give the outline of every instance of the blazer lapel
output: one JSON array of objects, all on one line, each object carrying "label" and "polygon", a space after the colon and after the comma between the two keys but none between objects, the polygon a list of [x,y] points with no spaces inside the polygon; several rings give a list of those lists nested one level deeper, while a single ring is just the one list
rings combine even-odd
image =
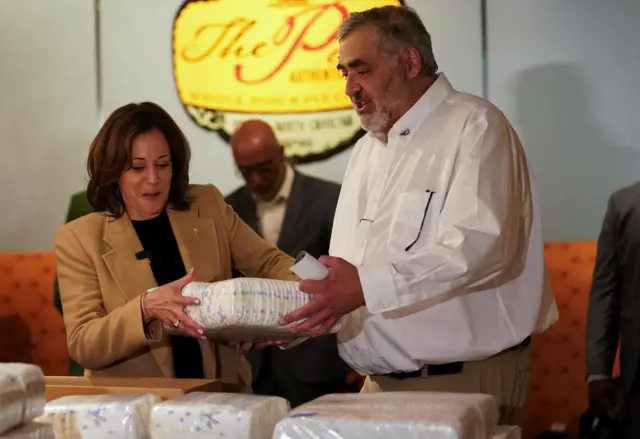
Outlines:
[{"label": "blazer lapel", "polygon": [[218,242],[214,221],[198,217],[198,204],[194,201],[188,211],[177,211],[169,208],[168,212],[174,234],[187,272],[192,268],[195,268],[195,280],[201,282],[210,282],[221,280],[220,275],[220,265],[219,254],[217,250]]},{"label": "blazer lapel", "polygon": [[143,250],[129,217],[125,214],[116,220],[106,219],[105,233],[103,239],[112,248],[103,255],[103,259],[114,279],[127,301],[131,300],[148,290],[157,286],[150,264],[150,259],[138,259],[135,255]]},{"label": "blazer lapel", "polygon": [[[217,250],[218,242],[214,221],[198,218],[198,204],[194,201],[188,211],[177,211],[170,208],[168,212],[174,234],[187,272],[192,268],[195,268],[195,280],[199,282],[212,282],[222,280],[222,273],[225,271],[220,269],[219,254]],[[199,340],[203,356],[203,364],[206,377],[215,377],[219,375],[214,345],[206,340]]]},{"label": "blazer lapel", "polygon": [[304,176],[295,171],[291,191],[280,233],[278,240],[277,247],[284,250],[292,247],[296,240],[297,233],[304,206]]},{"label": "blazer lapel", "polygon": [[[103,255],[103,259],[124,297],[129,302],[148,290],[158,286],[156,282],[151,268],[149,259],[138,259],[135,255],[143,249],[133,226],[126,213],[121,217],[114,220],[107,219],[105,230],[104,240],[112,249]],[[162,341],[152,347],[151,352],[165,376],[169,377],[173,376],[171,346],[167,336]]]}]

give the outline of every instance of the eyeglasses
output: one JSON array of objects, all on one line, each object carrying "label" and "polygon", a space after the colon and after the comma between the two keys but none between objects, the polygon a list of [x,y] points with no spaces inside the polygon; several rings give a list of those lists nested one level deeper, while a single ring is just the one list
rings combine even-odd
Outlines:
[{"label": "eyeglasses", "polygon": [[423,215],[419,231],[414,241],[405,248],[407,252],[416,244],[419,239],[421,235],[426,217],[426,215],[435,192],[434,192],[430,190],[426,190],[426,192],[429,196]]}]

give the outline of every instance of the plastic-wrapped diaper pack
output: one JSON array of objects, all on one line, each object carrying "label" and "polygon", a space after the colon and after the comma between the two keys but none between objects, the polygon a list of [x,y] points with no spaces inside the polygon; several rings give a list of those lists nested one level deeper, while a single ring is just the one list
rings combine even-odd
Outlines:
[{"label": "plastic-wrapped diaper pack", "polygon": [[34,421],[31,421],[7,432],[3,434],[0,434],[0,439],[55,439],[54,431],[51,425]]},{"label": "plastic-wrapped diaper pack", "polygon": [[288,402],[283,398],[253,395],[220,393],[208,393],[194,392],[156,405],[153,410],[150,427],[151,439],[200,439],[205,438],[250,439],[271,439],[274,428],[277,422],[286,417],[290,409]]},{"label": "plastic-wrapped diaper pack", "polygon": [[24,388],[26,395],[23,411],[23,423],[40,416],[44,411],[44,407],[46,402],[45,391],[45,382],[43,372],[41,368],[33,364],[11,363],[3,363],[0,367],[0,373],[14,374]]},{"label": "plastic-wrapped diaper pack", "polygon": [[[229,341],[248,341],[305,337],[311,335],[306,333],[293,334],[285,327],[278,324],[279,319],[285,315],[296,310],[306,304],[311,299],[310,295],[299,291],[298,282],[250,278],[238,278],[212,283],[192,282],[182,289],[182,295],[199,298],[202,305],[186,307],[185,311],[193,320],[205,329],[205,334],[210,340]],[[330,332],[337,332],[340,326],[339,322]],[[174,328],[166,327],[171,332]]]},{"label": "plastic-wrapped diaper pack", "polygon": [[3,433],[21,424],[26,396],[26,392],[21,384],[15,376],[0,373],[0,433]]},{"label": "plastic-wrapped diaper pack", "polygon": [[4,433],[30,421],[43,413],[45,402],[45,388],[43,371],[38,367],[32,364],[14,363],[0,363],[0,433]]},{"label": "plastic-wrapped diaper pack", "polygon": [[496,428],[498,417],[498,409],[495,399],[490,395],[428,392],[385,392],[359,394],[327,395],[298,407],[277,424],[273,439],[470,439],[485,439],[491,437]]},{"label": "plastic-wrapped diaper pack", "polygon": [[56,438],[91,439],[148,439],[149,419],[153,406],[162,400],[158,397],[150,394],[138,395],[107,395],[66,396],[49,402],[45,408],[45,416],[39,417],[37,421],[49,423],[53,426]]}]

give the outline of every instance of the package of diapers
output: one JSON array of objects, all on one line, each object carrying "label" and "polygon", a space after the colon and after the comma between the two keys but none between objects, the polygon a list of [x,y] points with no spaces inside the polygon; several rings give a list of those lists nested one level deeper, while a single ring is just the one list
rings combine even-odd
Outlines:
[{"label": "package of diapers", "polygon": [[33,364],[15,363],[0,363],[0,375],[6,374],[14,376],[22,386],[25,392],[26,396],[24,403],[22,415],[22,423],[25,423],[43,414],[46,401],[45,390],[45,380],[43,372],[41,368]]},{"label": "package of diapers", "polygon": [[[182,288],[182,295],[199,298],[202,304],[198,306],[188,306],[184,309],[188,315],[205,329],[205,334],[210,340],[225,341],[252,341],[309,337],[309,333],[292,334],[287,328],[277,324],[280,318],[300,308],[311,300],[311,295],[301,292],[298,287],[298,282],[250,278],[239,278],[212,283],[193,282]],[[337,332],[340,326],[339,322],[330,332]],[[167,327],[168,332],[172,332],[173,328]]]},{"label": "package of diapers", "polygon": [[53,427],[56,438],[91,439],[149,439],[149,419],[153,406],[161,401],[159,397],[150,394],[140,395],[104,395],[67,396],[48,402],[45,407],[45,415],[37,421],[50,423]]},{"label": "package of diapers", "polygon": [[290,409],[289,403],[284,398],[254,395],[221,393],[209,393],[196,392],[162,402],[154,407],[152,414],[150,430],[152,439],[198,439],[211,438],[244,439],[271,439],[276,423],[287,416]]},{"label": "package of diapers", "polygon": [[521,439],[522,435],[521,428],[517,426],[506,426],[502,425],[497,427],[491,439]]},{"label": "package of diapers", "polygon": [[55,439],[54,431],[52,425],[33,421],[31,421],[7,432],[3,434],[0,434],[0,439]]},{"label": "package of diapers", "polygon": [[498,409],[495,399],[490,395],[429,392],[383,392],[375,393],[327,395],[298,407],[276,425],[273,439],[417,439],[490,439],[495,430],[498,418]]},{"label": "package of diapers", "polygon": [[25,404],[27,397],[25,389],[19,380],[13,375],[7,374],[0,372],[0,435],[23,423],[23,413]]}]

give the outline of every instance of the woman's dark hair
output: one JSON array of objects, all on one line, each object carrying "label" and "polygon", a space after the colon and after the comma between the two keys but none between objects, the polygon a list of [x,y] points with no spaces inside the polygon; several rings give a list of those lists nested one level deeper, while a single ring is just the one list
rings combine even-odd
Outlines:
[{"label": "woman's dark hair", "polygon": [[91,144],[87,164],[89,179],[87,190],[88,199],[95,212],[107,212],[116,219],[124,214],[125,208],[119,189],[119,181],[122,174],[131,166],[133,140],[139,135],[157,129],[163,134],[169,144],[173,172],[168,201],[168,205],[177,210],[187,210],[191,204],[187,194],[189,180],[190,146],[185,136],[169,114],[159,106],[149,101],[138,104],[129,104],[115,110],[106,121]]}]

